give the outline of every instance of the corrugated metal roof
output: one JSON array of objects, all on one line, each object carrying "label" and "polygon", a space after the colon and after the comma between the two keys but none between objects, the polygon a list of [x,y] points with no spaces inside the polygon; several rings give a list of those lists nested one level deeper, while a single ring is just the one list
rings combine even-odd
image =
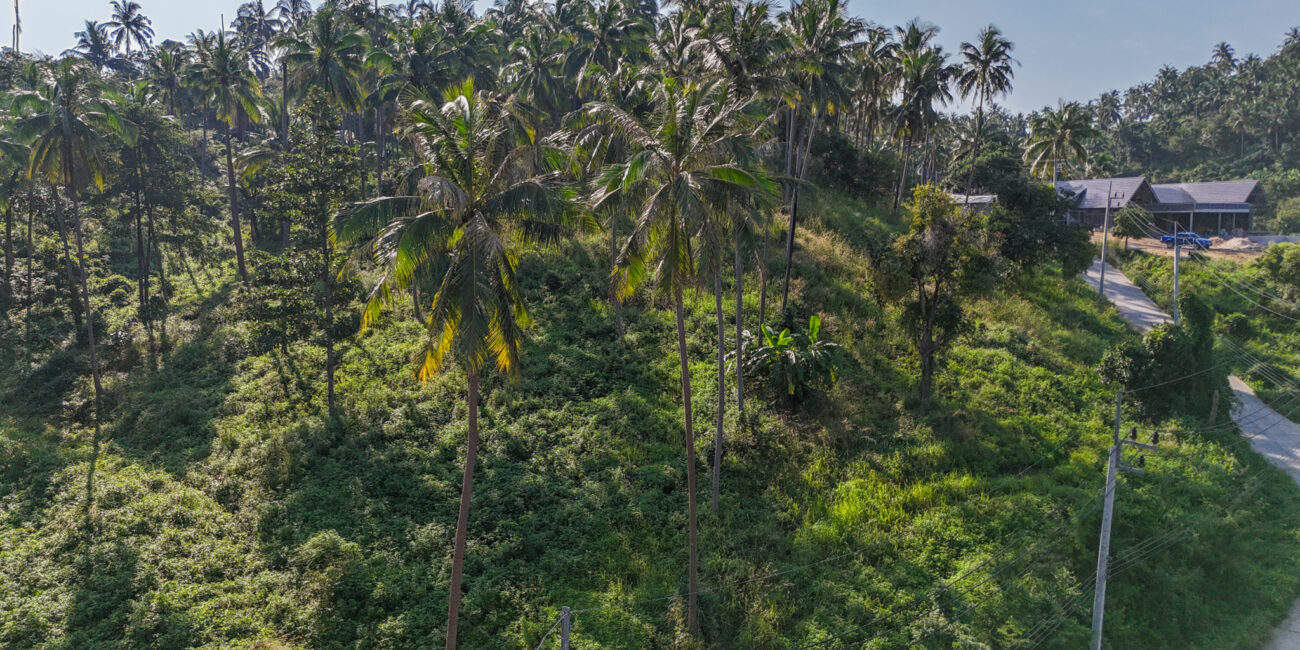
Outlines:
[{"label": "corrugated metal roof", "polygon": [[[1257,180],[1230,181],[1164,184],[1152,185],[1160,202],[1197,203],[1248,203],[1250,196],[1260,184]],[[1167,192],[1173,197],[1173,192],[1180,192],[1182,198],[1171,198],[1167,201],[1160,193]]]},{"label": "corrugated metal roof", "polygon": [[986,204],[994,204],[997,200],[997,194],[975,194],[969,195],[969,201],[967,201],[967,195],[958,193],[950,193],[950,197],[959,205],[964,204],[968,202],[973,205]]},{"label": "corrugated metal roof", "polygon": [[1144,176],[1107,179],[1084,179],[1059,181],[1055,184],[1060,194],[1072,194],[1079,209],[1105,209],[1107,202],[1107,192],[1110,191],[1111,195],[1119,195],[1112,207],[1125,203],[1137,194],[1146,181]]}]

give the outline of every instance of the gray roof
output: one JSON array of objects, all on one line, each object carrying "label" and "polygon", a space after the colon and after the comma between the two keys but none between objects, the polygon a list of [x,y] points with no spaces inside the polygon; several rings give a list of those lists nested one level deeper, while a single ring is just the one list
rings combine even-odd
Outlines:
[{"label": "gray roof", "polygon": [[1064,194],[1068,193],[1073,195],[1078,209],[1105,209],[1107,202],[1108,189],[1112,196],[1118,195],[1112,206],[1117,207],[1125,203],[1138,193],[1146,181],[1144,176],[1107,179],[1086,179],[1058,181],[1056,185],[1058,192]]},{"label": "gray roof", "polygon": [[1189,204],[1194,202],[1194,198],[1185,190],[1181,184],[1153,184],[1152,188],[1159,203],[1170,203]]},{"label": "gray roof", "polygon": [[[1165,184],[1152,185],[1160,202],[1185,203],[1249,203],[1250,196],[1259,187],[1259,180],[1238,180],[1231,181]],[[1167,200],[1162,193],[1171,197]]]}]

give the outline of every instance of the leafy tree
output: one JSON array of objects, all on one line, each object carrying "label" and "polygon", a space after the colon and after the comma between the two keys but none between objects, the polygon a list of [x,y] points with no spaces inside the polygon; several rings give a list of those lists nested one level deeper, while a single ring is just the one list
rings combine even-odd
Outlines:
[{"label": "leafy tree", "polygon": [[1111,234],[1124,238],[1126,251],[1129,245],[1129,239],[1134,237],[1139,238],[1148,237],[1152,234],[1148,229],[1154,222],[1152,217],[1146,210],[1136,205],[1128,205],[1115,212],[1113,217]]},{"label": "leafy tree", "polygon": [[873,256],[872,265],[874,283],[884,299],[901,306],[903,318],[919,356],[920,370],[919,397],[922,403],[928,405],[931,399],[936,358],[970,325],[963,303],[970,298],[988,292],[993,286],[995,257],[988,252],[977,216],[973,212],[959,210],[947,193],[932,185],[922,185],[915,188],[910,208],[912,218],[909,230]]},{"label": "leafy tree", "polygon": [[1126,342],[1107,352],[1098,369],[1104,381],[1122,386],[1125,391],[1125,403],[1130,404],[1139,416],[1153,423],[1181,415],[1208,418],[1215,391],[1228,400],[1232,394],[1226,381],[1230,370],[1218,362],[1214,350],[1214,310],[1192,292],[1185,292],[1180,297],[1181,325],[1161,324],[1149,331],[1139,343]]},{"label": "leafy tree", "polygon": [[372,248],[384,273],[365,311],[362,323],[372,323],[392,289],[402,289],[445,258],[440,282],[427,314],[428,336],[417,375],[424,382],[452,362],[465,368],[469,427],[458,520],[453,551],[446,640],[448,650],[456,647],[462,572],[478,439],[479,374],[485,363],[494,362],[499,371],[513,377],[519,373],[519,348],[530,320],[516,278],[517,247],[526,242],[555,243],[565,230],[569,199],[557,170],[539,169],[535,161],[558,163],[561,151],[554,142],[537,142],[511,104],[497,100],[470,81],[447,92],[441,105],[428,98],[416,98],[405,108],[402,127],[421,157],[408,195],[380,197],[360,204],[336,223],[335,237],[348,243],[380,230]]}]

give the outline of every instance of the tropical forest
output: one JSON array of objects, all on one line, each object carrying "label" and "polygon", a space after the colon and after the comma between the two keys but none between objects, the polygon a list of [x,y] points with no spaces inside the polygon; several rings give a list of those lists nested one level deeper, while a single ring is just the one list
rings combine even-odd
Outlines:
[{"label": "tropical forest", "polygon": [[[1004,106],[1017,84],[1016,36],[991,23],[945,49],[937,22],[876,23],[839,0],[500,0],[485,10],[462,0],[254,0],[181,39],[155,34],[148,1],[112,0],[51,55],[25,46],[19,27],[0,59],[0,648],[439,648],[532,649],[1263,648],[1300,599],[1300,488],[1285,467],[1300,454],[1269,437],[1300,413],[1300,244],[1281,241],[1300,232],[1300,29],[1278,28],[1276,50],[1253,56],[1220,43],[1200,66],[1161,69],[1148,83],[1020,113]],[[1165,183],[1253,180],[1263,189],[1252,227],[1280,241],[1240,255],[1136,244],[1160,239],[1162,225],[1136,206],[1107,211],[1099,229],[1079,223],[1058,180],[1138,176]],[[1175,319],[1143,333],[1089,279],[1100,262],[1106,288],[1124,278]],[[1281,413],[1260,433],[1254,414]]]}]

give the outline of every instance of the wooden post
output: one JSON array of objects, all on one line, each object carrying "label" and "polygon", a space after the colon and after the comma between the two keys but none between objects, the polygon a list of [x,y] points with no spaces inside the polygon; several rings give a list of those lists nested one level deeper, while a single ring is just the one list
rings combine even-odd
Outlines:
[{"label": "wooden post", "polygon": [[1220,396],[1219,390],[1216,389],[1212,396],[1211,408],[1209,418],[1209,424],[1215,424]]}]

